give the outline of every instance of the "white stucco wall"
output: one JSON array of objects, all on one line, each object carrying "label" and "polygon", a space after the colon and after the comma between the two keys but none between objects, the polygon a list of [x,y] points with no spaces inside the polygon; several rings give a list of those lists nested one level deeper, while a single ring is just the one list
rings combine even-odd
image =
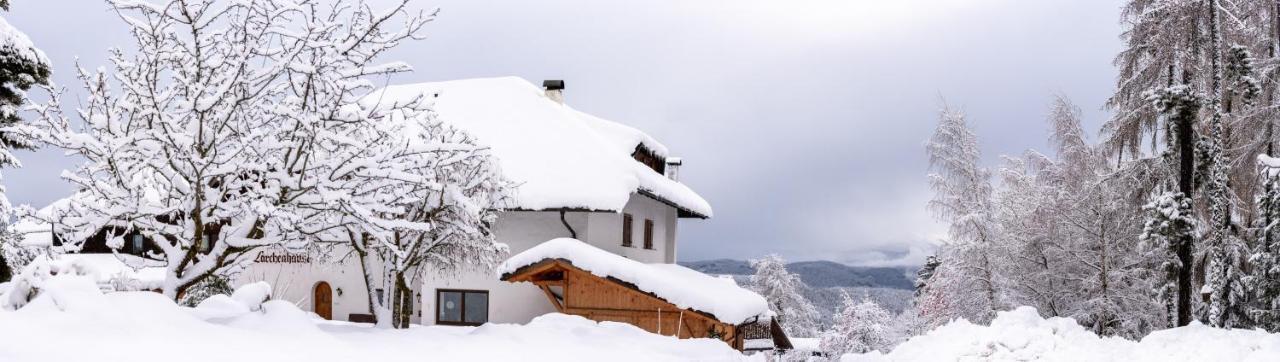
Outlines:
[{"label": "white stucco wall", "polygon": [[[622,245],[623,215],[618,213],[593,213],[589,215],[589,231],[584,241],[611,252],[645,263],[674,263],[675,235],[678,214],[674,208],[645,196],[633,195],[622,212],[632,215],[632,245],[628,247]],[[653,249],[645,249],[643,236],[645,219],[654,221],[653,235],[654,241]]]},{"label": "white stucco wall", "polygon": [[[677,214],[676,208],[637,194],[632,196],[622,212],[633,215],[633,246],[622,247],[622,214],[609,212],[567,212],[565,218],[577,234],[579,239],[606,250],[646,263],[670,263],[675,261]],[[251,265],[235,279],[236,285],[262,280],[275,286],[275,297],[296,303],[305,310],[313,310],[313,289],[321,281],[328,282],[333,290],[333,319],[348,320],[350,314],[368,314],[367,294],[358,261],[353,256],[345,259],[306,264],[258,263]],[[495,272],[473,270],[450,275],[429,275],[415,284],[419,296],[413,323],[435,324],[436,289],[485,290],[489,292],[489,321],[499,323],[527,323],[534,317],[555,311],[542,292],[530,283],[504,283]],[[550,239],[571,236],[561,221],[559,211],[513,211],[501,213],[495,226],[495,233],[499,242],[506,243],[513,255]],[[643,249],[644,219],[654,220],[654,249]],[[344,247],[338,246],[334,254],[345,255]],[[281,253],[274,251],[263,251],[269,255]]]},{"label": "white stucco wall", "polygon": [[[332,316],[334,320],[348,320],[351,314],[368,314],[368,303],[365,282],[357,260],[350,258],[340,261],[322,261],[313,258],[311,263],[253,263],[235,277],[233,285],[241,285],[264,280],[273,286],[273,298],[286,300],[294,303],[304,310],[314,311],[313,291],[317,284],[322,281],[329,283],[332,291]],[[278,250],[264,250],[254,254],[277,255],[287,254]],[[344,255],[348,249],[340,246],[335,249],[334,255]],[[381,282],[379,277],[374,283]]]},{"label": "white stucco wall", "polygon": [[[473,271],[450,275],[427,276],[422,284],[422,295],[421,302],[423,313],[420,323],[427,325],[435,324],[436,289],[489,290],[489,321],[500,323],[526,323],[534,317],[554,311],[554,307],[547,301],[545,295],[534,285],[527,283],[514,284],[501,281],[494,271]],[[571,235],[562,223],[558,212],[538,212],[520,211],[501,213],[495,226],[495,234],[499,242],[507,244],[512,254],[518,253],[547,240]],[[580,236],[587,228],[587,212],[568,212],[564,217]]]}]

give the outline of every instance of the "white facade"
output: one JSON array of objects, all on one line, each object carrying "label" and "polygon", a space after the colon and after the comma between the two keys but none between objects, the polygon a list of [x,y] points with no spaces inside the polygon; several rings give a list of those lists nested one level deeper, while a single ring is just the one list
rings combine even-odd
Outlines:
[{"label": "white facade", "polygon": [[[572,228],[578,239],[605,250],[645,263],[674,263],[676,255],[676,234],[678,219],[676,208],[642,195],[633,194],[622,213],[573,211],[565,212],[563,222],[559,211],[509,211],[501,214],[495,226],[497,240],[508,245],[511,254],[519,253],[547,240],[572,236],[565,222]],[[276,286],[274,297],[294,302],[305,310],[314,311],[316,287],[323,282],[330,286],[332,318],[336,320],[352,320],[351,314],[369,314],[369,306],[365,283],[358,261],[352,255],[332,260],[311,259],[308,263],[283,263],[268,257],[250,266],[236,278],[234,284],[239,285],[262,280]],[[464,272],[452,275],[428,275],[416,285],[415,315],[411,322],[430,325],[436,323],[436,292],[441,289],[488,292],[487,321],[501,323],[527,323],[534,317],[555,311],[541,290],[530,284],[517,284],[500,281],[497,272],[490,270]],[[632,215],[632,246],[622,246],[623,214]],[[653,221],[653,249],[644,249],[644,220]],[[339,256],[346,254],[346,249],[339,247],[333,253]],[[274,251],[263,251],[260,255],[281,255]],[[382,284],[375,280],[374,285]]]}]

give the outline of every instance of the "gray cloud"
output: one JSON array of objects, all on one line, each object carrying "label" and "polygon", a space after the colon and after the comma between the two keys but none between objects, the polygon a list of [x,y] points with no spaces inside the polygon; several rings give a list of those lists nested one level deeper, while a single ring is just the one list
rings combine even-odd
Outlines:
[{"label": "gray cloud", "polygon": [[[530,80],[567,79],[567,102],[584,111],[645,129],[687,160],[682,179],[709,199],[717,210],[715,219],[682,223],[680,259],[747,258],[775,251],[790,259],[824,259],[864,265],[918,264],[945,231],[923,209],[930,194],[924,177],[927,166],[922,145],[934,125],[940,95],[969,111],[991,164],[999,153],[1019,154],[1025,148],[1042,146],[1046,132],[1042,121],[1050,93],[1061,91],[1077,100],[1093,127],[1107,115],[1099,109],[1111,88],[1114,72],[1109,61],[1119,48],[1118,0],[1097,0],[1062,2],[997,0],[863,0],[598,2],[585,0],[540,2],[451,0],[413,4],[443,9],[427,40],[406,45],[387,58],[409,61],[418,71],[390,81],[409,82],[506,75],[518,75]],[[6,19],[29,34],[54,60],[56,81],[74,87],[72,65],[78,55],[88,67],[104,64],[106,46],[129,46],[121,24],[102,2],[44,2],[17,0]],[[4,172],[12,201],[42,205],[70,191],[57,175],[72,162],[53,150],[19,154],[27,167]]]}]

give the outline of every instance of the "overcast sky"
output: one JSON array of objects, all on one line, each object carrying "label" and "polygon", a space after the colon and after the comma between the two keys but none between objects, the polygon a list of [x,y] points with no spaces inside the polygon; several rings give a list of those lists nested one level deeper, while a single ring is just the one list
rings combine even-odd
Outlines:
[{"label": "overcast sky", "polygon": [[[1028,1],[1022,0],[979,0],[597,1],[529,1],[421,0],[412,6],[441,9],[439,20],[428,26],[429,40],[407,44],[388,58],[408,61],[417,71],[392,81],[413,82],[514,75],[538,84],[543,79],[565,79],[567,103],[578,109],[645,130],[686,160],[681,179],[709,200],[715,209],[714,219],[681,221],[678,259],[749,258],[776,252],[790,260],[828,260],[860,265],[918,264],[943,236],[944,226],[932,221],[924,206],[930,195],[923,144],[934,127],[941,98],[966,110],[980,138],[988,165],[996,165],[999,153],[1019,154],[1026,148],[1043,146],[1047,131],[1043,121],[1051,93],[1062,93],[1074,99],[1085,111],[1086,127],[1093,130],[1108,116],[1100,107],[1112,88],[1115,72],[1110,62],[1119,49],[1119,0]],[[74,63],[94,69],[105,64],[106,48],[131,44],[120,20],[97,0],[54,1],[12,0],[12,11],[2,16],[28,35],[53,60],[56,82],[74,87]],[[58,174],[72,163],[55,151],[21,152],[24,169],[3,171],[10,201],[40,206],[71,192]],[[72,97],[84,95],[72,87]]]}]

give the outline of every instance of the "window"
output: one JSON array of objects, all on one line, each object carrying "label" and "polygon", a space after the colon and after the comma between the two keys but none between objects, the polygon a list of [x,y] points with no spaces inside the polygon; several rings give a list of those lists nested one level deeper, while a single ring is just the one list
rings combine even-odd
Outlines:
[{"label": "window", "polygon": [[436,297],[436,323],[444,325],[460,325],[477,326],[488,322],[488,301],[489,295],[488,291],[478,290],[460,290],[438,289]]},{"label": "window", "polygon": [[644,248],[652,250],[654,248],[653,241],[653,230],[654,226],[653,221],[649,219],[645,219],[644,226],[643,234]]},{"label": "window", "polygon": [[130,243],[132,252],[142,256],[145,252],[144,245],[144,239],[143,235],[139,234],[135,234],[131,236]]},{"label": "window", "polygon": [[627,247],[632,247],[632,215],[623,213],[622,238],[622,246]]}]

